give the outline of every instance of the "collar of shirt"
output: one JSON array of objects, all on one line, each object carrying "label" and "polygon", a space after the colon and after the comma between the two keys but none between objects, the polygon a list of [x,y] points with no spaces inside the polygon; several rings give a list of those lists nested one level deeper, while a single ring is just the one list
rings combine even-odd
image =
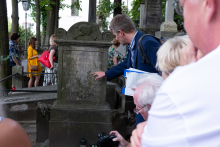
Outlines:
[{"label": "collar of shirt", "polygon": [[128,45],[128,48],[131,52],[134,48],[135,42],[135,38],[138,31],[136,31],[135,35],[134,35],[130,45]]}]

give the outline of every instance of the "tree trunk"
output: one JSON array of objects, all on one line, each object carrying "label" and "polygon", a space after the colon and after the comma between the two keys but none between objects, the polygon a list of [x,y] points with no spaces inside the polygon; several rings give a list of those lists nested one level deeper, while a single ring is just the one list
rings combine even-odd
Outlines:
[{"label": "tree trunk", "polygon": [[46,26],[43,26],[43,31],[42,36],[41,40],[42,38],[41,42],[41,46],[42,48],[45,44],[45,40],[46,36],[45,31],[46,33]]},{"label": "tree trunk", "polygon": [[[0,36],[0,58],[1,56],[5,57],[9,55],[9,50],[8,29],[7,12],[6,0],[0,0],[0,18]],[[1,61],[0,79],[4,78],[10,75],[10,68],[9,60],[5,60],[7,61]],[[2,82],[0,82],[1,87],[4,89],[11,89],[10,81],[9,83],[7,79],[6,81]]]},{"label": "tree trunk", "polygon": [[[122,11],[121,6],[118,6],[118,7],[114,9],[114,13],[113,16],[116,16],[118,14],[122,14]],[[114,0],[114,4],[115,3],[119,5],[123,4],[122,3],[122,0]]]},{"label": "tree trunk", "polygon": [[49,40],[51,35],[54,34],[54,30],[55,16],[55,5],[50,4],[50,5],[52,9],[49,9],[47,12],[47,25],[46,36],[45,40],[46,38],[45,42],[45,45],[49,46]]},{"label": "tree trunk", "polygon": [[18,13],[18,1],[16,0],[12,0],[12,13],[11,17],[12,19],[11,30],[11,34],[17,32],[18,32],[19,25],[18,20],[19,20]]},{"label": "tree trunk", "polygon": [[38,41],[37,45],[37,49],[39,49],[41,40],[40,37],[40,9],[39,0],[35,0],[36,8],[36,37]]},{"label": "tree trunk", "polygon": [[55,21],[54,32],[54,34],[56,30],[59,26],[59,12],[60,0],[56,0],[55,13]]}]

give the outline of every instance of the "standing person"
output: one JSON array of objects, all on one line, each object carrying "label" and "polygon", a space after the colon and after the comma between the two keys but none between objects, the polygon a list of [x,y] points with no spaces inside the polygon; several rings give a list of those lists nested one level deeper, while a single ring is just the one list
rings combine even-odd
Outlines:
[{"label": "standing person", "polygon": [[[141,70],[152,73],[156,73],[158,72],[155,67],[157,59],[156,55],[158,50],[160,46],[160,43],[154,38],[150,36],[143,37],[142,44],[144,48],[144,49],[148,56],[150,60],[151,64],[143,63],[141,62],[142,58],[138,51],[138,42],[141,36],[145,35],[145,34],[139,31],[137,31],[132,21],[127,15],[123,14],[117,14],[112,20],[109,27],[112,32],[116,37],[117,40],[123,45],[128,45],[128,54],[126,59],[121,63],[105,72],[101,71],[99,71],[95,72],[93,76],[97,76],[95,80],[100,79],[107,76],[107,80],[111,80],[123,74],[124,74],[124,70],[129,68],[132,67],[136,69]],[[137,115],[136,116],[136,123],[142,122],[144,121],[143,117],[139,114]]]},{"label": "standing person", "polygon": [[[50,45],[51,45],[48,52],[50,53],[49,58],[50,64],[51,62],[51,67],[49,67],[51,68],[45,67],[45,72],[43,86],[53,85],[57,85],[57,81],[58,77],[57,74],[45,74],[48,73],[57,73],[58,71],[58,50],[57,45],[54,40],[56,40],[57,39],[54,33],[50,38]],[[53,57],[55,57],[55,61],[53,63]]]},{"label": "standing person", "polygon": [[10,61],[10,65],[11,67],[16,65],[20,65],[19,54],[19,50],[17,46],[17,44],[19,41],[20,35],[17,33],[13,33],[10,38],[11,40],[9,42],[9,49]]},{"label": "standing person", "polygon": [[132,147],[182,147],[216,147],[220,146],[220,120],[219,115],[220,109],[219,105],[220,101],[220,94],[218,82],[220,79],[218,66],[220,62],[220,32],[219,34],[220,26],[220,0],[176,0],[174,5],[177,13],[183,12],[184,20],[184,25],[188,35],[189,35],[191,41],[189,41],[186,47],[181,50],[180,61],[182,66],[175,69],[165,81],[158,92],[154,102],[149,113],[147,125],[144,128],[143,134],[139,133],[139,126],[137,127],[137,131],[133,133],[134,137],[131,140]]},{"label": "standing person", "polygon": [[124,59],[127,57],[124,53],[124,55],[118,51],[117,52],[117,48],[120,46],[120,42],[114,38],[112,42],[114,44],[109,48],[108,57],[108,69],[109,69],[114,65],[116,65],[124,61]]},{"label": "standing person", "polygon": [[[28,52],[27,50],[28,55],[27,68],[27,72],[34,73],[42,73],[40,61],[39,63],[38,58],[41,56],[39,55],[38,54],[38,53],[35,48],[35,45],[37,45],[37,39],[35,37],[31,37],[29,41]],[[34,79],[35,76],[35,81],[34,85],[36,88],[39,84],[40,76],[39,74],[27,74],[27,77],[31,78],[30,79],[28,83],[28,87],[32,87]],[[38,70],[35,71],[31,70],[31,66],[38,66]]]}]

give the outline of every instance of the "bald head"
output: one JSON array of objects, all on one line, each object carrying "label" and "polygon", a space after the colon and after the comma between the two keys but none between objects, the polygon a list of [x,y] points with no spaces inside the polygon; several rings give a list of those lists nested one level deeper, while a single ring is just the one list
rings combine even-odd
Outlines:
[{"label": "bald head", "polygon": [[218,0],[180,0],[180,3],[183,7],[184,21],[184,25],[187,32],[195,47],[199,49],[203,55],[205,55],[217,48],[220,43],[220,32],[219,34],[220,26],[220,1]]}]

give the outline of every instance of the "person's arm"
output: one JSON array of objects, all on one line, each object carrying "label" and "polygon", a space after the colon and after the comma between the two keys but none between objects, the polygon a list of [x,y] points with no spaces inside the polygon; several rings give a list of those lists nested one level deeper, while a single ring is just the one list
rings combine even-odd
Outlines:
[{"label": "person's arm", "polygon": [[129,52],[128,55],[126,59],[124,60],[125,61],[111,68],[107,71],[106,72],[100,71],[94,72],[93,78],[94,76],[98,76],[96,78],[96,80],[101,79],[106,76],[108,80],[111,80],[123,74],[125,69],[127,69],[127,61],[129,56],[130,58]]},{"label": "person's arm", "polygon": [[144,130],[144,128],[147,123],[147,121],[143,122],[138,124],[136,129],[134,130],[133,130],[131,138],[131,142],[130,146],[133,147],[141,147],[141,137]]},{"label": "person's arm", "polygon": [[196,62],[204,56],[201,51],[194,46],[191,40],[189,40],[187,46],[181,49],[180,59],[181,63],[180,62],[181,66],[187,65],[193,62]]},{"label": "person's arm", "polygon": [[35,58],[38,58],[40,55],[33,56],[33,49],[30,47],[28,47],[28,60],[31,60]]},{"label": "person's arm", "polygon": [[49,56],[49,60],[51,65],[50,69],[54,68],[53,67],[53,57],[56,51],[54,50],[56,49],[51,49]]},{"label": "person's arm", "polygon": [[117,65],[117,57],[114,57],[113,60],[114,65]]},{"label": "person's arm", "polygon": [[22,127],[18,123],[13,120],[6,118],[4,118],[0,123],[0,147],[31,147],[31,144],[29,139],[26,133]]},{"label": "person's arm", "polygon": [[129,50],[127,58],[121,63],[111,68],[107,71],[106,70],[105,75],[109,81],[110,80],[111,80],[115,78],[120,76],[120,75],[124,74],[124,70],[128,68],[127,66],[128,58],[131,58],[130,55],[131,54]]},{"label": "person's arm", "polygon": [[111,130],[110,135],[114,135],[117,137],[112,140],[114,141],[118,141],[119,143],[118,147],[127,147],[130,143],[124,139],[118,131],[112,131]]}]

